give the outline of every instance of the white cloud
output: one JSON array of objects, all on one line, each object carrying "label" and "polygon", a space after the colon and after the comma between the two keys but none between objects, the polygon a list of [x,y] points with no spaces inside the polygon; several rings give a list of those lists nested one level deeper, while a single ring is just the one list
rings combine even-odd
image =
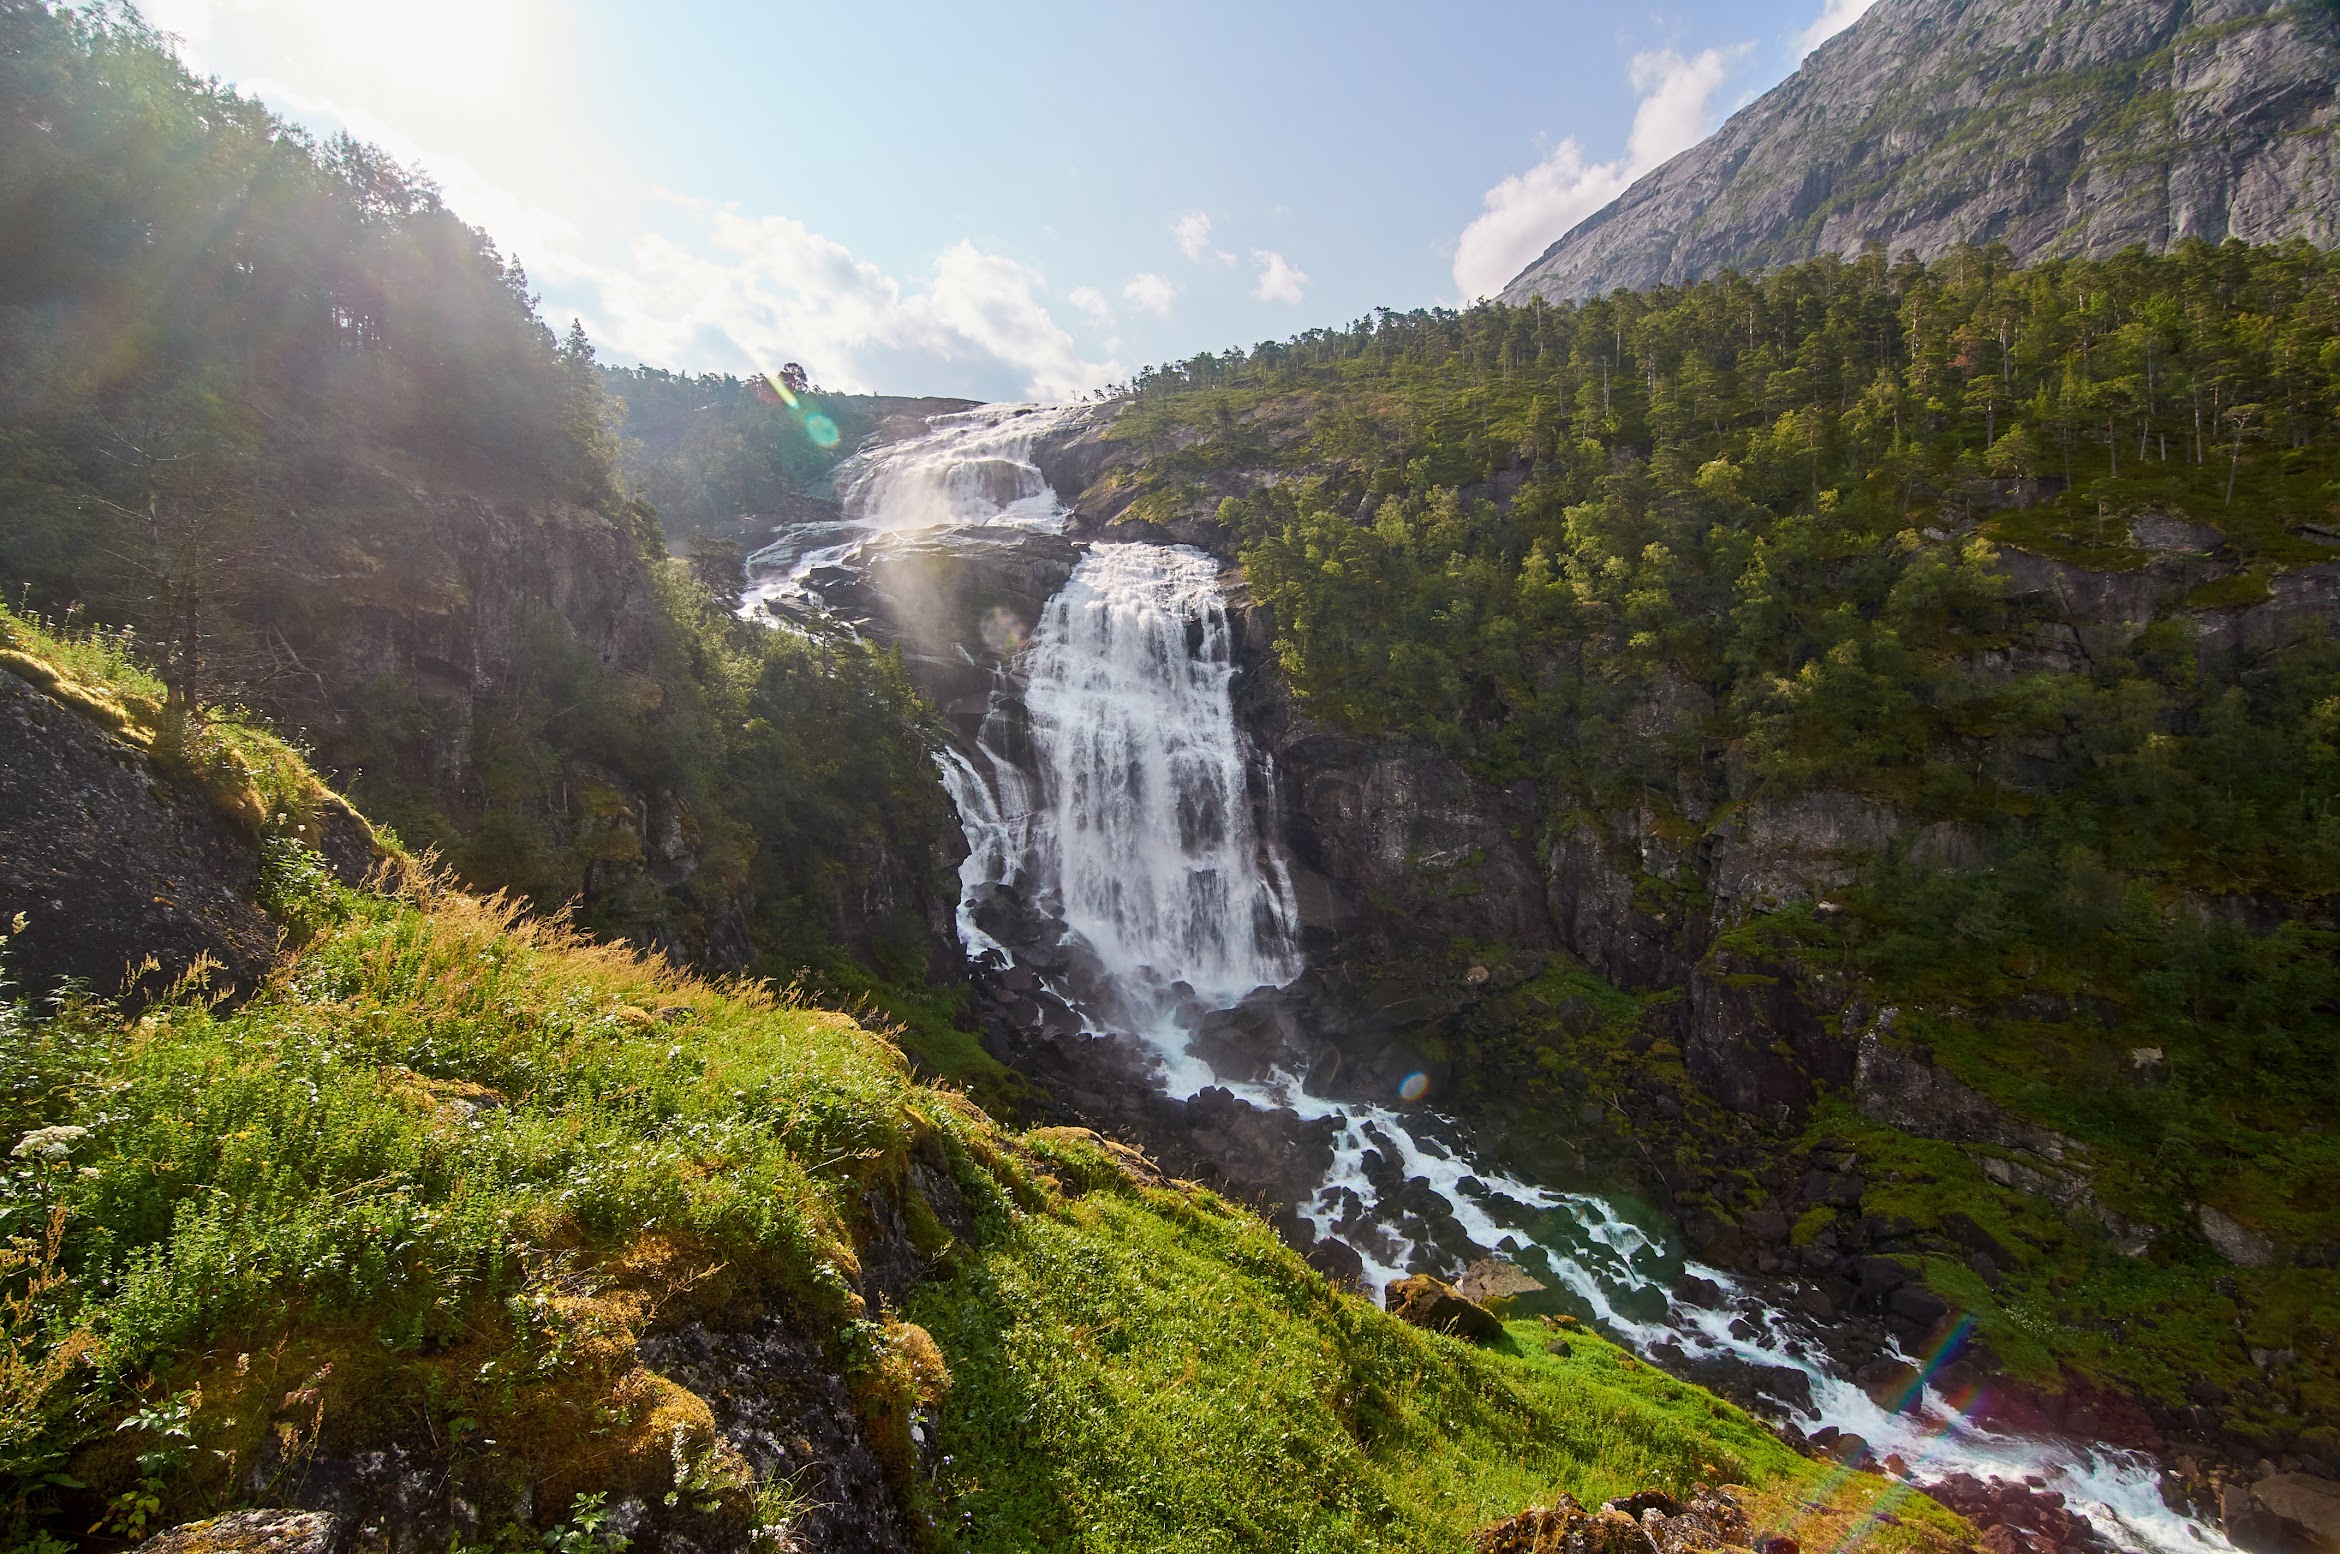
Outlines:
[{"label": "white cloud", "polygon": [[1297,304],[1301,302],[1310,277],[1294,266],[1279,253],[1254,249],[1251,255],[1260,272],[1253,295],[1259,300]]},{"label": "white cloud", "polygon": [[[663,195],[673,218],[625,242],[602,243],[513,175],[445,148],[474,143],[477,118],[537,114],[543,50],[525,47],[554,0],[149,0],[154,24],[183,35],[192,67],[213,68],[205,56],[240,44],[264,65],[238,71],[237,88],[322,129],[343,128],[431,175],[456,214],[490,232],[503,252],[523,259],[556,330],[579,315],[607,359],[689,369],[763,370],[797,360],[830,389],[1061,398],[1114,381],[1125,373],[1117,361],[1089,361],[1047,309],[1044,278],[1020,263],[961,242],[942,251],[925,276],[897,278],[794,220]],[[1088,287],[1067,301],[1109,328],[1111,303]]]},{"label": "white cloud", "polygon": [[1098,328],[1108,328],[1115,323],[1115,315],[1110,303],[1103,293],[1095,287],[1078,287],[1067,294],[1067,301],[1086,316]]},{"label": "white cloud", "polygon": [[609,357],[697,367],[767,368],[775,361],[800,360],[826,388],[848,391],[962,392],[985,397],[1015,392],[1044,400],[1071,396],[1114,380],[1124,371],[1117,362],[1087,362],[1038,299],[1042,278],[1024,266],[961,242],[944,251],[924,286],[912,290],[836,242],[785,216],[750,217],[726,207],[707,212],[691,247],[654,233],[637,240],[630,264],[591,272],[600,306],[586,310],[587,328]]},{"label": "white cloud", "polygon": [[1823,43],[1855,22],[1874,4],[1876,0],[1826,0],[1822,14],[1797,37],[1798,57],[1809,54]]},{"label": "white cloud", "polygon": [[1234,255],[1222,249],[1214,249],[1212,245],[1213,222],[1205,212],[1193,211],[1180,216],[1172,223],[1170,229],[1181,251],[1188,260],[1199,261],[1207,255],[1230,267],[1235,263]]},{"label": "white cloud", "polygon": [[1711,101],[1737,51],[1710,48],[1687,60],[1672,50],[1640,54],[1631,62],[1631,81],[1640,98],[1624,157],[1589,163],[1575,138],[1563,139],[1539,165],[1504,180],[1484,195],[1485,210],[1460,236],[1453,271],[1459,294],[1466,302],[1495,294],[1560,236],[1619,196],[1635,179],[1703,138],[1712,116]]},{"label": "white cloud", "polygon": [[1122,296],[1135,307],[1159,316],[1167,316],[1178,288],[1159,275],[1149,271],[1136,276],[1123,287]]}]

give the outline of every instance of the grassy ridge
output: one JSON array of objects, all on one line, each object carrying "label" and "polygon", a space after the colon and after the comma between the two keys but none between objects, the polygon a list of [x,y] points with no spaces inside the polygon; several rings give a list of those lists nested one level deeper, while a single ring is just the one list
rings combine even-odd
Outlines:
[{"label": "grassy ridge", "polygon": [[[777,1536],[818,1504],[818,1475],[754,1462],[716,1430],[713,1402],[643,1364],[639,1341],[663,1328],[776,1321],[811,1338],[846,1387],[895,1496],[944,1548],[1458,1548],[1469,1529],[1565,1490],[1583,1497],[1733,1478],[1779,1528],[1844,1525],[1888,1493],[1874,1476],[1825,1476],[1736,1410],[1579,1332],[1562,1360],[1531,1323],[1489,1352],[1416,1331],[1324,1283],[1250,1214],[1068,1132],[1007,1133],[958,1092],[919,1081],[893,1040],[760,983],[716,985],[405,868],[384,895],[336,886],[288,835],[275,906],[299,947],[254,999],[226,1009],[194,978],[134,1022],[85,997],[44,1012],[0,1003],[0,1443],[0,1535],[51,1552],[88,1529],[119,1539],[252,1501],[285,1501],[359,1452],[396,1447],[481,1513],[480,1547],[595,1538],[596,1506],[673,1495],[734,1537]],[[9,618],[9,652],[81,712],[151,738],[157,700],[122,642]],[[214,720],[205,731],[263,752],[264,809],[318,788],[297,753],[261,730]],[[866,1304],[863,1260],[903,1236],[931,1275],[898,1312]],[[1959,1525],[1928,1506],[1887,1527],[1888,1543],[1934,1547]]]},{"label": "grassy ridge", "polygon": [[[1513,1322],[1503,1345],[1486,1350],[1404,1326],[1357,1297],[1336,1292],[1248,1215],[1201,1191],[1149,1184],[1093,1144],[1037,1135],[1033,1143],[1068,1198],[1058,1212],[1020,1218],[950,1281],[921,1291],[908,1308],[949,1354],[955,1385],[942,1417],[938,1510],[970,1550],[1457,1549],[1471,1530],[1565,1491],[1588,1503],[1654,1486],[1684,1492],[1696,1481],[1749,1483],[1760,1520],[1800,1536],[1899,1501],[1875,1475],[1826,1476],[1730,1404],[1665,1376],[1579,1328],[1567,1332],[1565,1358],[1546,1349],[1554,1333],[1536,1322]],[[1922,1500],[1881,1541],[1923,1547],[1959,1527]]]},{"label": "grassy ridge", "polygon": [[[1483,1352],[1411,1329],[1323,1283],[1251,1216],[1193,1188],[1142,1184],[1102,1150],[1059,1136],[1009,1137],[956,1095],[917,1083],[897,1049],[852,1021],[747,987],[717,988],[470,896],[419,888],[406,900],[354,897],[259,999],[232,1014],[189,1000],[122,1027],[98,1004],[11,1022],[0,1132],[41,1142],[7,1161],[7,1369],[0,1377],[0,1466],[17,1484],[19,1531],[101,1498],[105,1522],[125,1534],[240,1501],[257,1477],[285,1493],[308,1461],[394,1440],[429,1453],[474,1504],[513,1505],[530,1485],[549,1524],[581,1494],[659,1496],[681,1472],[741,1517],[788,1515],[787,1486],[758,1478],[713,1432],[707,1402],[641,1366],[634,1342],[658,1325],[775,1312],[824,1338],[875,1432],[905,1435],[922,1399],[940,1402],[939,1468],[924,1490],[951,1547],[1453,1548],[1470,1528],[1564,1489],[1585,1497],[1720,1478],[1747,1481],[1779,1518],[1822,1479],[1741,1413],[1580,1333],[1566,1361],[1543,1353],[1544,1329],[1516,1323],[1509,1352]],[[918,1292],[904,1314],[930,1329],[954,1385],[890,1363],[911,1330],[854,1293],[870,1195],[902,1205],[913,1241],[951,1277]],[[908,1180],[914,1159],[941,1165],[977,1212],[974,1242],[958,1246]],[[1855,1510],[1885,1488],[1862,1477],[1832,1491]],[[1912,1513],[1912,1539],[1955,1525]]]}]

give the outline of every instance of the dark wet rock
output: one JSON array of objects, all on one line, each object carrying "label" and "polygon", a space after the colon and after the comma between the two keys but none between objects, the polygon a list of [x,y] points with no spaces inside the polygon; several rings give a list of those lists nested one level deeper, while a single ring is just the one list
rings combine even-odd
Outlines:
[{"label": "dark wet rock", "polygon": [[1939,1324],[1948,1314],[1951,1308],[1946,1300],[1919,1285],[1905,1284],[1890,1293],[1887,1304],[1894,1313],[1922,1328],[1930,1329]]},{"label": "dark wet rock", "polygon": [[1808,1412],[1812,1404],[1811,1377],[1792,1365],[1770,1365],[1751,1362],[1730,1354],[1693,1355],[1677,1343],[1667,1342],[1652,1348],[1650,1357],[1670,1374],[1704,1387],[1760,1416]]},{"label": "dark wet rock", "polygon": [[1713,1281],[1698,1276],[1684,1276],[1675,1286],[1675,1297],[1688,1305],[1711,1309],[1719,1309],[1726,1304],[1725,1292]]},{"label": "dark wet rock", "polygon": [[1860,1367],[1855,1374],[1855,1381],[1878,1406],[1890,1413],[1911,1411],[1922,1401],[1924,1374],[1908,1362],[1881,1357]]},{"label": "dark wet rock", "polygon": [[[69,978],[104,996],[135,986],[139,995],[155,995],[205,955],[218,966],[214,989],[249,993],[276,958],[278,928],[257,903],[261,838],[248,819],[231,814],[191,779],[129,742],[47,688],[0,667],[0,932],[20,912],[28,926],[8,942],[8,975],[26,993],[44,997]],[[376,858],[371,832],[336,799],[320,807],[314,845],[346,884],[360,884]],[[150,954],[160,969],[136,974]]]},{"label": "dark wet rock", "polygon": [[2084,1518],[2069,1509],[2062,1494],[2025,1483],[1960,1474],[1919,1486],[1923,1492],[1971,1521],[1980,1533],[1979,1546],[1993,1554],[2057,1554],[2061,1551],[2101,1551],[2110,1548]]},{"label": "dark wet rock", "polygon": [[1864,1298],[1880,1299],[1909,1282],[1910,1274],[1900,1263],[1890,1257],[1870,1256],[1858,1259],[1857,1276],[1859,1291]]},{"label": "dark wet rock", "polygon": [[1500,1342],[1504,1335],[1502,1322],[1484,1307],[1464,1297],[1454,1286],[1426,1275],[1419,1274],[1389,1283],[1384,1293],[1386,1310],[1415,1326],[1446,1333],[1476,1343]]},{"label": "dark wet rock", "polygon": [[1321,1237],[1306,1250],[1305,1260],[1336,1287],[1361,1293],[1366,1292],[1368,1281],[1364,1261],[1356,1249],[1338,1237]]}]

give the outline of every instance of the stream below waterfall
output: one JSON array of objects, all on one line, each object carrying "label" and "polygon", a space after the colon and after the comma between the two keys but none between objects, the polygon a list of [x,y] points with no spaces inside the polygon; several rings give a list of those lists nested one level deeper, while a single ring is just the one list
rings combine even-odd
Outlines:
[{"label": "stream below waterfall", "polygon": [[821,612],[877,574],[890,548],[1057,546],[1071,570],[1031,624],[996,607],[976,627],[996,669],[962,645],[952,651],[989,679],[988,703],[956,719],[962,736],[937,762],[968,839],[957,925],[968,956],[1032,989],[1030,1010],[1140,1051],[1139,1079],[1180,1100],[1216,1090],[1260,1111],[1287,1112],[1331,1139],[1331,1165],[1310,1197],[1290,1206],[1319,1236],[1354,1249],[1369,1291],[1418,1269],[1453,1275],[1452,1251],[1407,1235],[1404,1220],[1375,1210],[1391,1190],[1433,1195],[1478,1256],[1501,1255],[1580,1304],[1613,1337],[1668,1366],[1737,1365],[1769,1378],[1775,1421],[1860,1435],[1878,1460],[1897,1455],[1919,1483],[1962,1473],[2044,1485],[2117,1547],[2171,1552],[2232,1549],[2220,1531],[2163,1504],[2157,1465],[2136,1453],[1987,1431],[1973,1424],[1937,1374],[1948,1353],[1895,1355],[1916,1367],[1922,1392],[1900,1411],[1880,1405],[1831,1358],[1824,1329],[1749,1279],[1687,1260],[1666,1226],[1599,1196],[1523,1180],[1485,1165],[1466,1119],[1419,1106],[1316,1093],[1299,1073],[1223,1074],[1193,1039],[1201,1022],[1303,972],[1292,879],[1276,824],[1272,776],[1238,724],[1231,686],[1237,671],[1219,560],[1191,546],[1100,542],[1065,550],[1070,517],[1031,460],[1033,438],[1080,411],[1048,407],[992,407],[936,419],[925,436],[864,451],[841,469],[842,518],[790,530],[755,557],[746,610]]}]

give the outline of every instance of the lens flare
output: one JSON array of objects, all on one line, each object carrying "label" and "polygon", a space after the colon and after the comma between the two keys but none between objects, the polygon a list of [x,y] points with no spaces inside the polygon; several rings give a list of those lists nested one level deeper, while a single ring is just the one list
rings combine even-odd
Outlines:
[{"label": "lens flare", "polygon": [[746,380],[750,392],[765,405],[786,410],[795,416],[812,442],[822,449],[834,448],[840,440],[840,431],[835,421],[810,403],[792,385],[803,385],[807,380],[801,368],[791,364],[782,374],[758,373]]},{"label": "lens flare", "polygon": [[996,606],[986,613],[979,625],[980,638],[994,654],[1003,658],[1012,657],[1023,649],[1029,637],[1029,628],[1024,620],[1013,611],[1003,606]]},{"label": "lens flare", "polygon": [[1430,1081],[1428,1075],[1418,1071],[1408,1075],[1401,1083],[1399,1090],[1399,1098],[1408,1104],[1418,1102],[1426,1096],[1430,1088]]}]

